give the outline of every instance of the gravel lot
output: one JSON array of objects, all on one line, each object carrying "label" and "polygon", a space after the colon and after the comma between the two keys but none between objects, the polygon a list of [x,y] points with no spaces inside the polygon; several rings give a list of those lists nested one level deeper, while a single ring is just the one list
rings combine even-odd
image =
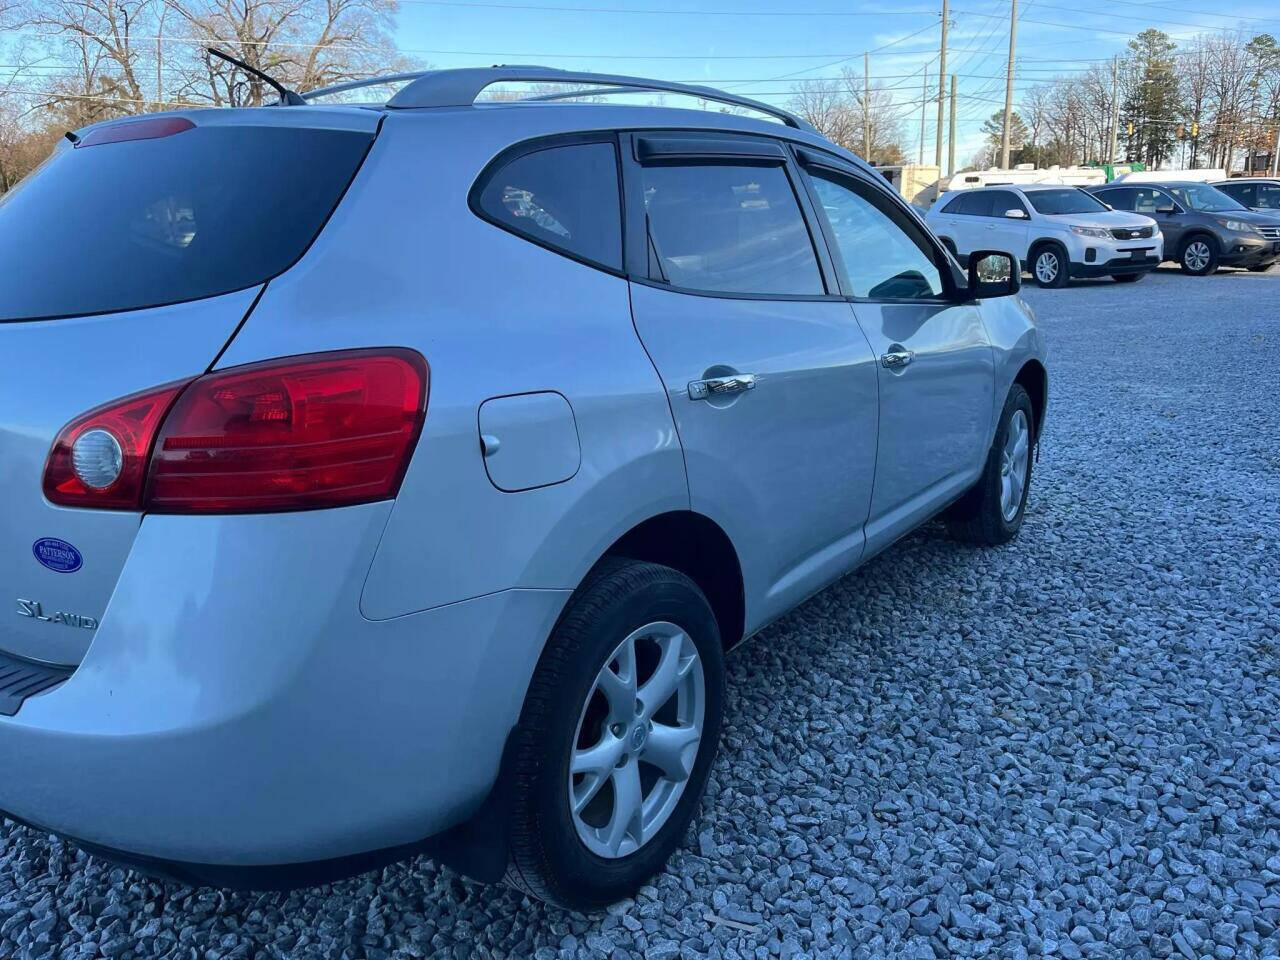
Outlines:
[{"label": "gravel lot", "polygon": [[930,526],[817,597],[731,658],[725,746],[695,835],[654,885],[600,917],[568,915],[456,877],[426,860],[341,884],[285,895],[232,895],[152,883],[11,824],[0,825],[0,957],[595,957],[1145,957],[1224,958],[1280,955],[1280,422],[1280,268],[1267,275],[1223,274],[1203,281],[1164,271],[1130,287],[1103,282],[1028,293],[1051,343],[1050,431],[1035,475],[1027,524],[1016,544],[992,552],[958,547]]}]

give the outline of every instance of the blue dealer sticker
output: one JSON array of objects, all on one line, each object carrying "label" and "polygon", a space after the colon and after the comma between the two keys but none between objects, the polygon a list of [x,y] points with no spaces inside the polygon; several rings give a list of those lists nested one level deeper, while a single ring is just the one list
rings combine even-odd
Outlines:
[{"label": "blue dealer sticker", "polygon": [[81,554],[75,546],[61,539],[47,537],[35,541],[32,547],[33,555],[45,567],[56,572],[67,573],[75,572],[81,568],[83,559]]}]

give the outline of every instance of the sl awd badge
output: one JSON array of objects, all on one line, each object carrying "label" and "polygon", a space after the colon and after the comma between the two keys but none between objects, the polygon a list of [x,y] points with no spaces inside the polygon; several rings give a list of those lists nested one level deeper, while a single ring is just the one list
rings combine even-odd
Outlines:
[{"label": "sl awd badge", "polygon": [[26,599],[17,598],[17,613],[22,616],[46,622],[93,630],[97,628],[99,624],[96,618],[72,613],[61,612],[45,613],[40,602]]}]

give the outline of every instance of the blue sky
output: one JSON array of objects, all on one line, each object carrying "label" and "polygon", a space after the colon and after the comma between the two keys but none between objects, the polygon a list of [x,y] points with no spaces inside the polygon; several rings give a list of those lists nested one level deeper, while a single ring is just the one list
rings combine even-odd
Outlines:
[{"label": "blue sky", "polygon": [[[402,0],[396,39],[406,52],[437,67],[508,63],[532,63],[707,83],[783,105],[796,79],[836,75],[845,64],[861,71],[863,50],[873,50],[870,73],[892,91],[902,117],[908,155],[915,156],[919,139],[922,71],[929,72],[931,93],[936,91],[939,5],[927,0],[906,0],[898,5],[842,0],[692,0],[685,4],[663,0]],[[1017,90],[1057,72],[1073,72],[1123,50],[1128,37],[1154,25],[1179,40],[1203,32],[1243,30],[1280,35],[1280,10],[1268,19],[1268,5],[1211,0],[1022,0],[1019,5]],[[980,144],[979,124],[1002,104],[1008,39],[1009,0],[951,0],[948,71],[959,75],[958,163],[965,163]],[[937,106],[927,111],[925,155],[932,162]]]}]

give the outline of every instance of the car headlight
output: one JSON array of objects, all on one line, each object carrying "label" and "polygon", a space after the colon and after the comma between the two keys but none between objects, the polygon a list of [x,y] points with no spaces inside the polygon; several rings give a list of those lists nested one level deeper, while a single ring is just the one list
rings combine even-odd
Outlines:
[{"label": "car headlight", "polygon": [[1107,229],[1103,228],[1084,226],[1071,226],[1072,232],[1078,235],[1106,239],[1111,239],[1111,234]]},{"label": "car headlight", "polygon": [[1246,222],[1232,219],[1222,218],[1218,218],[1218,222],[1228,230],[1230,231],[1248,233],[1258,233],[1254,225]]}]

